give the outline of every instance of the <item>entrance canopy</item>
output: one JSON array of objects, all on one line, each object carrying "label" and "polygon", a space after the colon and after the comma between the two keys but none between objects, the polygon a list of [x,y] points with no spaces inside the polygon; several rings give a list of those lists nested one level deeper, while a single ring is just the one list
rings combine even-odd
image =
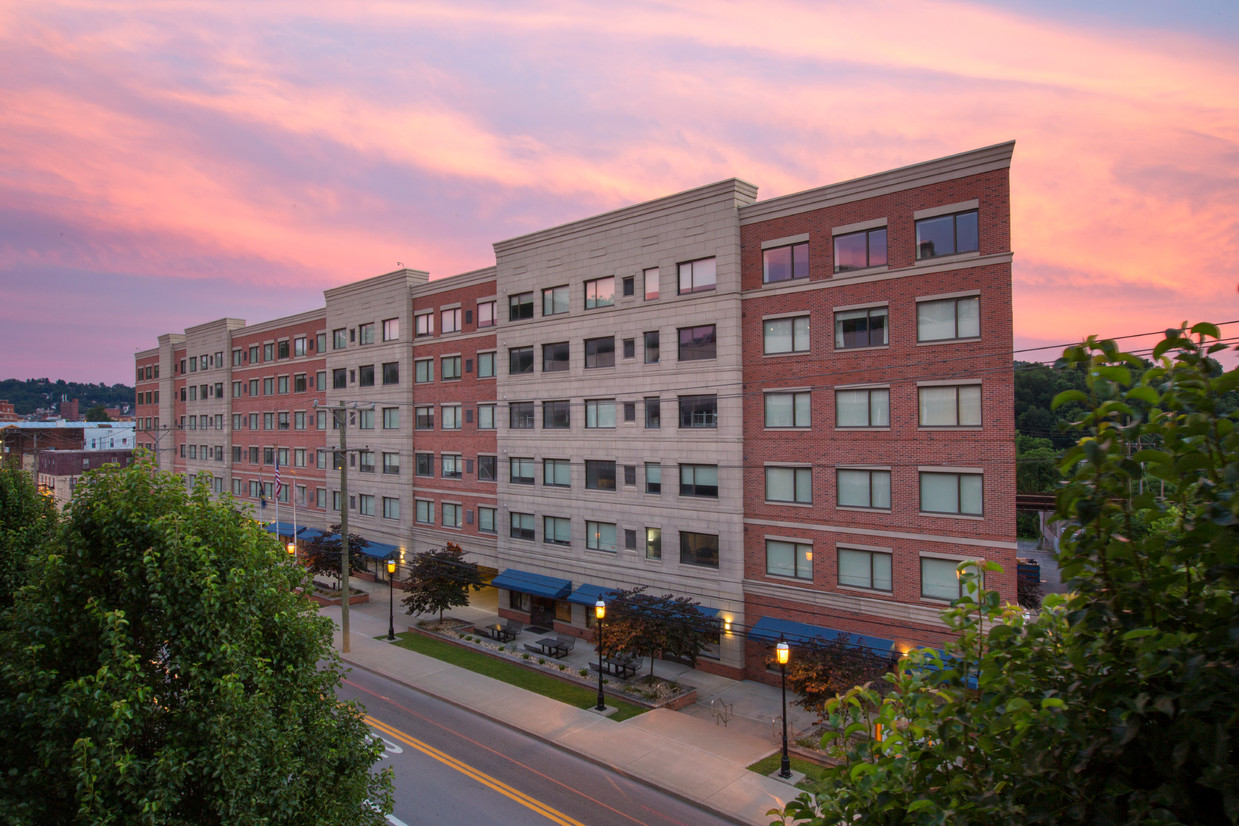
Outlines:
[{"label": "entrance canopy", "polygon": [[562,599],[568,596],[572,589],[572,584],[570,580],[551,577],[512,568],[508,568],[492,580],[491,584],[496,587],[553,599]]},{"label": "entrance canopy", "polygon": [[859,634],[767,616],[761,618],[748,632],[748,639],[775,642],[782,638],[786,639],[789,643],[806,643],[815,640],[829,642],[846,635],[852,644],[868,649],[876,654],[887,656],[891,654],[894,644],[894,640]]}]

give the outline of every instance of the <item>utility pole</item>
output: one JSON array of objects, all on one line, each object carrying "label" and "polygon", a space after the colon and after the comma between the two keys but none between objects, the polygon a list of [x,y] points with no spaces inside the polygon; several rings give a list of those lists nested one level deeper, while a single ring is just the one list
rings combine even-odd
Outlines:
[{"label": "utility pole", "polygon": [[[348,469],[347,436],[348,413],[363,407],[374,409],[374,403],[365,404],[340,402],[339,404],[321,406],[333,412],[333,421],[339,425],[340,441],[337,453],[340,460],[341,563],[341,617],[342,653],[350,653],[349,602],[349,584],[350,564],[349,560],[348,515],[349,509],[347,467]],[[315,406],[320,407],[316,401]]]}]

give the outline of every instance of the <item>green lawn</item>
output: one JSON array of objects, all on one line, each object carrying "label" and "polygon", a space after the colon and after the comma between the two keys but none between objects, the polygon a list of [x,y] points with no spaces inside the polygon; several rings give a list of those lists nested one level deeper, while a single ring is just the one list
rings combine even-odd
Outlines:
[{"label": "green lawn", "polygon": [[[596,689],[567,682],[504,660],[499,657],[461,647],[441,640],[410,632],[397,633],[397,645],[541,695],[580,708],[593,708],[597,702]],[[608,693],[607,704],[618,709],[609,719],[617,721],[625,720],[647,711],[645,707],[618,699]]]},{"label": "green lawn", "polygon": [[[824,780],[827,768],[810,761],[799,759],[793,756],[790,760],[791,770],[805,774],[805,778],[796,784],[797,788],[808,791],[816,784]],[[749,766],[749,770],[760,774],[769,776],[780,768],[781,760],[781,753],[776,753]]]}]

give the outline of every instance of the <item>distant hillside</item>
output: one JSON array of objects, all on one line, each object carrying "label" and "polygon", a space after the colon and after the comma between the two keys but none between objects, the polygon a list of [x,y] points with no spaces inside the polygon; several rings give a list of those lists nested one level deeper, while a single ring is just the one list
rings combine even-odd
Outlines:
[{"label": "distant hillside", "polygon": [[120,407],[123,403],[132,406],[135,396],[135,387],[119,384],[112,385],[71,382],[42,378],[26,380],[10,379],[0,380],[0,400],[13,402],[16,414],[25,415],[32,413],[38,408],[56,407],[64,396],[69,400],[78,400],[80,412],[84,415],[87,410],[96,405],[107,407]]}]

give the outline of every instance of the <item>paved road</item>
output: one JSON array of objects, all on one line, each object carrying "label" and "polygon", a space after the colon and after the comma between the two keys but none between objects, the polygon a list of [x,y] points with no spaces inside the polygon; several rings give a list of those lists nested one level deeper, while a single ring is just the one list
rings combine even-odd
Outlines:
[{"label": "paved road", "polygon": [[716,815],[465,710],[370,673],[354,669],[338,693],[342,698],[358,700],[367,709],[373,730],[388,744],[383,763],[394,767],[395,810],[391,819],[392,825],[502,823],[506,826],[544,826],[547,822],[569,826],[638,826],[709,826],[732,823]]}]

